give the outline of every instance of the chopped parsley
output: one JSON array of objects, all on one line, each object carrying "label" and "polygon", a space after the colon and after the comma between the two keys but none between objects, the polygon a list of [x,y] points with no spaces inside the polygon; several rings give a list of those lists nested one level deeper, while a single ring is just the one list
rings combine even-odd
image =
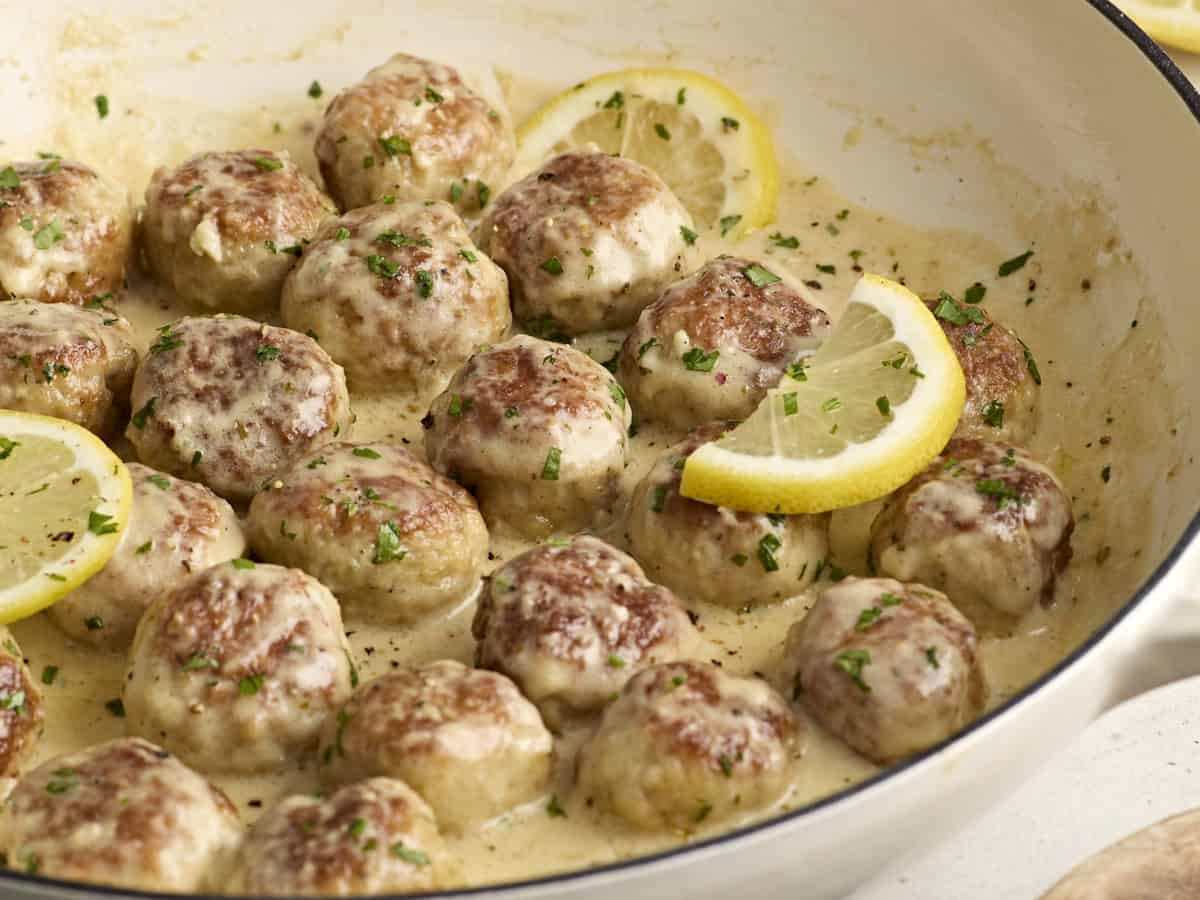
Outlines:
[{"label": "chopped parsley", "polygon": [[552,256],[539,265],[542,270],[553,276],[561,276],[564,271],[563,265],[557,256]]},{"label": "chopped parsley", "polygon": [[879,600],[880,605],[884,607],[889,607],[899,605],[903,603],[903,598],[891,592],[886,592],[880,595]]},{"label": "chopped parsley", "polygon": [[838,398],[834,397],[821,402],[821,411],[828,413],[841,409],[842,405]]},{"label": "chopped parsley", "polygon": [[475,263],[479,260],[477,254],[470,250],[463,248],[459,250],[459,255],[467,262],[471,264]]},{"label": "chopped parsley", "polygon": [[389,263],[385,258],[377,254],[371,254],[366,257],[366,263],[368,268],[371,273],[383,278],[392,279],[396,278],[400,271],[400,266]]},{"label": "chopped parsley", "polygon": [[782,396],[784,415],[789,416],[797,414],[798,410],[798,395],[794,392],[786,392]]},{"label": "chopped parsley", "polygon": [[935,669],[940,668],[940,664],[937,658],[937,648],[933,646],[925,647],[925,656],[930,666]]},{"label": "chopped parsley", "polygon": [[625,660],[616,654],[610,654],[607,659],[607,665],[611,668],[617,669],[624,668],[626,664]]},{"label": "chopped parsley", "polygon": [[427,270],[417,270],[414,275],[418,295],[422,298],[428,298],[432,295],[434,288],[434,279],[432,273]]},{"label": "chopped parsley", "polygon": [[963,307],[950,295],[944,291],[939,294],[939,301],[933,312],[936,317],[957,326],[962,326],[972,323],[981,324],[986,321],[982,310],[972,307]]},{"label": "chopped parsley", "polygon": [[836,266],[831,264],[817,264],[816,267],[818,271],[824,274],[836,275]]},{"label": "chopped parsley", "polygon": [[99,535],[116,534],[120,529],[120,524],[114,521],[112,516],[94,510],[89,512],[88,523],[88,530],[94,534]]},{"label": "chopped parsley", "polygon": [[35,233],[33,238],[34,246],[39,250],[46,250],[65,238],[65,234],[60,225],[57,218],[53,218],[49,223]]},{"label": "chopped parsley", "polygon": [[211,658],[198,655],[192,655],[181,667],[181,671],[186,672],[190,672],[208,668],[214,669],[218,669],[220,665],[218,661]]},{"label": "chopped parsley", "polygon": [[665,141],[671,141],[671,134],[667,127],[661,123],[655,123],[654,128],[656,135],[661,139]]},{"label": "chopped parsley", "polygon": [[448,408],[449,415],[456,417],[461,417],[463,413],[469,411],[473,406],[473,399],[469,397],[464,398],[457,394],[452,394]]},{"label": "chopped parsley", "polygon": [[658,485],[653,489],[650,507],[652,512],[661,513],[665,507],[665,502],[668,491],[666,485]]},{"label": "chopped parsley", "polygon": [[624,96],[623,92],[618,90],[613,93],[603,105],[604,108],[613,109],[621,109],[624,105]]},{"label": "chopped parsley", "polygon": [[102,120],[108,117],[110,111],[109,98],[105,95],[101,94],[94,97],[94,102],[99,118]]},{"label": "chopped parsley", "polygon": [[730,559],[737,567],[743,567],[748,562],[749,558],[747,554],[741,553],[740,552],[733,555]]},{"label": "chopped parsley", "polygon": [[255,352],[255,357],[258,362],[263,362],[272,361],[278,359],[280,355],[280,348],[276,346],[264,344],[259,346]]},{"label": "chopped parsley", "polygon": [[1034,250],[1029,250],[1019,255],[1001,263],[998,268],[998,277],[1005,277],[1023,268],[1027,262],[1034,254]]},{"label": "chopped parsley", "polygon": [[982,412],[982,417],[984,422],[991,427],[996,428],[1002,427],[1004,419],[1005,409],[1003,403],[998,400],[991,400],[984,408]]},{"label": "chopped parsley", "polygon": [[769,236],[769,239],[778,247],[786,249],[799,249],[799,239],[796,235],[786,236],[777,231]]},{"label": "chopped parsley", "polygon": [[567,813],[560,804],[557,794],[552,794],[547,804],[546,809],[547,814],[551,817],[566,817]]},{"label": "chopped parsley", "polygon": [[738,131],[740,128],[740,121],[731,117],[722,117],[720,121],[723,131],[727,132],[734,131]]},{"label": "chopped parsley", "polygon": [[858,632],[865,632],[879,619],[882,614],[882,608],[874,606],[861,609],[855,628]]},{"label": "chopped parsley", "polygon": [[560,448],[556,447],[551,447],[547,453],[541,474],[542,480],[555,481],[559,479],[562,452]]},{"label": "chopped parsley", "polygon": [[781,278],[760,265],[756,263],[747,267],[742,270],[743,275],[756,287],[763,287],[780,282]]},{"label": "chopped parsley", "polygon": [[698,233],[684,225],[680,225],[680,233],[685,243],[689,246],[694,245],[698,237]]},{"label": "chopped parsley", "polygon": [[380,145],[388,157],[395,157],[401,155],[412,155],[411,143],[407,140],[396,135],[379,137]]},{"label": "chopped parsley", "polygon": [[253,673],[239,679],[238,690],[240,696],[252,696],[257,694],[263,686],[264,680],[264,675],[260,673]]},{"label": "chopped parsley", "polygon": [[852,681],[864,692],[869,693],[871,689],[862,676],[863,668],[871,662],[870,652],[865,649],[849,649],[839,653],[834,660],[834,665],[849,676]]},{"label": "chopped parsley", "polygon": [[165,476],[156,473],[147,477],[147,481],[162,490],[168,490],[170,487],[170,482]]},{"label": "chopped parsley", "polygon": [[51,383],[56,376],[60,375],[64,376],[70,374],[70,368],[60,363],[48,361],[43,365],[43,375],[46,383]]},{"label": "chopped parsley", "polygon": [[425,99],[431,103],[436,104],[443,102],[444,97],[431,86],[427,86],[425,90]]},{"label": "chopped parsley", "polygon": [[183,345],[184,342],[180,334],[171,330],[172,325],[168,324],[160,327],[155,342],[149,346],[149,352],[153,355],[155,355],[175,349]]},{"label": "chopped parsley", "polygon": [[135,554],[140,555],[144,555],[153,549],[153,540],[148,540],[135,549]]},{"label": "chopped parsley", "polygon": [[308,96],[313,99],[319,99],[323,94],[323,88],[317,80],[313,80],[310,85],[307,91]]},{"label": "chopped parsley", "polygon": [[414,866],[424,866],[429,865],[430,861],[428,856],[420,850],[407,847],[403,842],[398,842],[390,847],[390,851],[392,855]]},{"label": "chopped parsley", "polygon": [[778,571],[779,564],[774,554],[783,544],[775,534],[766,534],[759,540],[757,548],[757,555],[764,571],[769,572]]},{"label": "chopped parsley", "polygon": [[370,447],[356,447],[351,450],[353,456],[361,458],[376,460],[381,458],[381,454]]},{"label": "chopped parsley", "polygon": [[881,416],[888,417],[891,413],[890,399],[885,395],[876,398],[875,404]]},{"label": "chopped parsley", "polygon": [[1021,503],[1022,499],[1020,493],[1002,480],[996,479],[981,479],[976,482],[976,489],[978,493],[996,499],[1001,510],[1010,503]]},{"label": "chopped parsley", "polygon": [[803,361],[798,361],[789,365],[786,370],[787,377],[799,382],[806,382],[808,379],[805,370],[805,365]]},{"label": "chopped parsley", "polygon": [[284,168],[284,161],[270,157],[259,157],[254,160],[255,166],[260,170],[266,172],[275,171]]},{"label": "chopped parsley", "polygon": [[1034,381],[1035,385],[1041,386],[1042,380],[1038,367],[1031,351],[1024,341],[1018,338],[1022,346],[1027,369]]},{"label": "chopped parsley", "polygon": [[685,352],[681,358],[686,369],[690,371],[711,372],[719,357],[719,351],[714,349],[710,352],[706,352],[702,348],[694,347]]},{"label": "chopped parsley", "polygon": [[1111,476],[1111,465],[1106,464],[1102,467],[1101,472],[1101,478],[1104,483],[1109,483]]},{"label": "chopped parsley", "polygon": [[115,698],[108,701],[104,704],[107,711],[114,716],[118,718],[125,718],[126,714],[125,708],[121,698]]},{"label": "chopped parsley", "polygon": [[481,209],[485,208],[489,202],[490,194],[490,187],[485,183],[480,180],[477,184],[477,194],[478,204]]},{"label": "chopped parsley", "polygon": [[620,409],[625,410],[627,403],[627,398],[626,393],[620,384],[613,382],[609,384],[609,392],[614,402]]},{"label": "chopped parsley", "polygon": [[20,178],[14,167],[10,165],[0,171],[0,189],[14,189],[19,187],[20,183]]},{"label": "chopped parsley", "polygon": [[659,345],[659,342],[656,338],[652,337],[640,345],[637,352],[637,357],[639,360],[651,349],[655,346]]},{"label": "chopped parsley", "polygon": [[739,214],[736,214],[723,217],[719,220],[719,224],[721,236],[724,237],[741,222],[743,217]]},{"label": "chopped parsley", "polygon": [[41,682],[46,685],[52,685],[55,681],[60,670],[59,666],[51,665],[46,665],[43,669],[41,676]]},{"label": "chopped parsley", "polygon": [[987,288],[979,282],[976,282],[965,290],[963,297],[963,303],[974,305],[982,302],[986,294]]},{"label": "chopped parsley", "polygon": [[337,241],[343,241],[350,238],[350,231],[344,227],[339,227],[335,233],[334,238]]},{"label": "chopped parsley", "polygon": [[256,568],[255,564],[250,560],[241,557],[230,560],[231,564],[235,569],[242,570],[252,570]]},{"label": "chopped parsley", "polygon": [[721,753],[718,758],[718,764],[723,774],[727,777],[731,777],[733,770],[733,762],[727,754]]}]

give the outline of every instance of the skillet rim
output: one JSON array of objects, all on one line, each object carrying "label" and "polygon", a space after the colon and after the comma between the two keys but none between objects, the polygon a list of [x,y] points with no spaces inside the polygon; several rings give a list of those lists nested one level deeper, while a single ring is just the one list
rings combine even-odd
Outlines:
[{"label": "skillet rim", "polygon": [[[571,885],[662,862],[764,832],[788,824],[870,790],[933,757],[1025,702],[1081,659],[1110,634],[1155,589],[1200,533],[1200,508],[1170,550],[1124,606],[1071,653],[1016,694],[957,733],[922,752],[853,785],[772,818],[694,842],[645,855],[580,870],[472,888],[399,895],[378,895],[383,900],[458,900],[489,895],[510,900],[525,891],[555,886]],[[9,885],[25,893],[82,900],[107,898],[118,900],[176,900],[186,896],[198,900],[257,900],[244,895],[184,894],[141,891],[33,875],[0,868],[0,893]],[[1168,82],[1200,125],[1200,93],[1164,50],[1110,0],[1085,0],[1099,14],[1131,41]]]}]

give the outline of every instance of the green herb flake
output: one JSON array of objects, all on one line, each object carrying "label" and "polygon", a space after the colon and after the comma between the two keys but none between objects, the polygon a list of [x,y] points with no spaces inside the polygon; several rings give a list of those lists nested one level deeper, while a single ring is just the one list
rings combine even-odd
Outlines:
[{"label": "green herb flake", "polygon": [[238,693],[242,696],[252,696],[257,694],[262,688],[264,681],[264,675],[260,673],[253,673],[241,678],[238,683]]},{"label": "green herb flake", "polygon": [[878,607],[869,607],[861,610],[854,629],[860,632],[866,632],[879,619],[882,614],[882,609]]},{"label": "green herb flake", "polygon": [[552,794],[547,804],[546,809],[547,814],[552,818],[567,817],[567,813],[561,805],[556,793]]},{"label": "green herb flake", "polygon": [[135,549],[135,555],[144,555],[150,552],[153,548],[153,540],[148,540]]},{"label": "green herb flake", "polygon": [[19,187],[20,183],[20,178],[14,167],[10,165],[0,171],[0,189],[15,189]]},{"label": "green herb flake", "polygon": [[322,87],[318,80],[313,80],[310,85],[307,91],[308,96],[313,99],[317,99],[321,98],[324,92]]},{"label": "green herb flake", "polygon": [[720,233],[722,237],[726,237],[730,231],[736,227],[742,220],[742,215],[737,214],[722,217],[719,222]]},{"label": "green herb flake", "polygon": [[102,120],[108,117],[110,110],[109,98],[105,95],[101,94],[94,97],[94,102],[99,118]]},{"label": "green herb flake", "polygon": [[624,668],[626,664],[625,660],[616,654],[610,654],[607,659],[607,663],[608,667],[616,669]]},{"label": "green herb flake", "polygon": [[19,441],[15,441],[4,436],[0,436],[0,461],[8,459],[15,448],[21,445]]},{"label": "green herb flake", "polygon": [[800,244],[798,237],[794,235],[786,236],[778,231],[769,236],[769,239],[778,247],[785,249],[798,249]]},{"label": "green herb flake", "polygon": [[984,408],[982,412],[982,418],[985,423],[991,427],[996,428],[1002,427],[1004,420],[1005,409],[1003,403],[998,400],[991,400]]},{"label": "green herb flake", "polygon": [[381,454],[370,447],[356,447],[351,450],[353,456],[367,459],[376,460],[381,458]]},{"label": "green herb flake", "polygon": [[418,296],[424,299],[428,298],[432,295],[434,288],[434,279],[432,273],[427,270],[417,270],[414,275]]},{"label": "green herb flake", "polygon": [[766,534],[759,540],[757,548],[757,555],[764,571],[769,572],[778,571],[779,564],[774,554],[783,544],[775,534]]},{"label": "green herb flake", "polygon": [[478,257],[476,253],[468,249],[463,248],[459,250],[459,254],[467,263],[472,264],[476,263],[478,261]]},{"label": "green herb flake", "polygon": [[720,123],[724,132],[729,132],[738,131],[740,128],[740,121],[731,117],[722,117]]},{"label": "green herb flake", "polygon": [[551,447],[547,453],[541,474],[541,480],[556,481],[559,479],[562,454],[562,450],[557,447]]},{"label": "green herb flake", "polygon": [[372,155],[365,155],[361,164],[363,169],[366,170],[373,168],[376,163],[375,157]]},{"label": "green herb flake", "polygon": [[1105,464],[1101,470],[1101,479],[1106,484],[1110,482],[1111,476],[1111,465]]},{"label": "green herb flake", "polygon": [[241,570],[252,570],[256,568],[255,563],[247,559],[238,557],[240,558],[235,558],[230,561],[231,565],[236,569]]},{"label": "green herb flake", "polygon": [[32,231],[34,227],[32,217],[27,215],[20,219],[19,223],[20,227],[27,231]]},{"label": "green herb flake", "polygon": [[819,272],[830,275],[836,275],[836,266],[831,264],[817,264],[816,267]]},{"label": "green herb flake", "polygon": [[47,573],[47,577],[55,581],[60,582],[64,582],[67,580],[65,576],[57,573]]},{"label": "green herb flake", "polygon": [[392,855],[412,865],[422,867],[430,864],[430,859],[426,854],[419,850],[407,847],[403,842],[398,842],[390,847],[390,851]]},{"label": "green herb flake", "polygon": [[411,143],[407,140],[396,135],[383,136],[379,138],[379,143],[382,148],[388,157],[396,157],[400,155],[412,156],[412,150]]},{"label": "green herb flake", "polygon": [[170,490],[170,481],[163,475],[156,473],[147,477],[147,481],[162,490]]},{"label": "green herb flake", "polygon": [[719,351],[715,349],[709,352],[697,347],[693,347],[684,353],[681,358],[684,365],[687,370],[707,373],[712,371],[719,357]]},{"label": "green herb flake", "polygon": [[706,801],[700,803],[700,805],[696,813],[693,818],[696,823],[703,822],[710,814],[713,808],[712,804]]},{"label": "green herb flake", "polygon": [[553,276],[561,276],[564,271],[563,265],[557,256],[553,256],[541,263],[540,268],[544,271]]},{"label": "green herb flake", "polygon": [[843,406],[838,398],[834,397],[835,398],[830,398],[822,402],[821,409],[823,412],[830,413],[839,409]]},{"label": "green herb flake", "polygon": [[742,269],[742,273],[754,286],[759,288],[778,283],[783,279],[756,263]]},{"label": "green herb flake", "polygon": [[1000,479],[981,479],[976,482],[976,489],[978,493],[997,500],[999,508],[1003,509],[1010,503],[1022,503],[1022,498],[1018,491]]},{"label": "green herb flake", "polygon": [[933,312],[936,317],[957,326],[964,326],[971,323],[980,324],[985,322],[984,314],[980,309],[972,307],[963,307],[950,295],[944,291],[939,294],[939,301]]},{"label": "green herb flake", "polygon": [[888,417],[891,413],[891,407],[889,398],[885,395],[876,398],[875,404],[881,416]]},{"label": "green herb flake", "polygon": [[60,363],[48,361],[43,365],[43,376],[46,383],[52,383],[55,377],[60,375],[64,376],[70,374],[70,368]]},{"label": "green herb flake", "polygon": [[1019,255],[1001,263],[998,268],[998,277],[1004,277],[1010,275],[1024,267],[1028,261],[1034,254],[1034,250],[1029,250]]},{"label": "green herb flake", "polygon": [[399,530],[393,522],[384,522],[378,528],[371,560],[373,564],[378,565],[390,562],[403,560],[409,551],[401,545]]},{"label": "green herb flake", "polygon": [[862,673],[865,666],[870,664],[871,660],[870,652],[865,649],[849,649],[839,653],[834,660],[834,665],[849,676],[852,681],[865,693],[869,693],[871,689],[864,679]]},{"label": "green herb flake", "polygon": [[664,510],[668,489],[665,485],[659,485],[654,488],[651,497],[650,510],[659,514]]},{"label": "green herb flake", "polygon": [[620,109],[624,107],[624,96],[623,92],[618,90],[613,93],[603,105],[604,108],[613,109]]},{"label": "green herb flake", "polygon": [[113,698],[104,704],[107,711],[116,718],[125,718],[126,714],[125,708],[121,698]]},{"label": "green herb flake", "polygon": [[698,237],[698,233],[685,225],[680,225],[680,233],[684,241],[688,246],[692,246],[695,244]]},{"label": "green herb flake", "polygon": [[659,138],[665,141],[671,141],[671,134],[667,127],[661,123],[656,123],[654,126],[654,131]]},{"label": "green herb flake", "polygon": [[787,376],[793,380],[800,382],[806,382],[808,379],[805,370],[805,365],[803,361],[798,361],[789,365],[786,370]]},{"label": "green herb flake", "polygon": [[1023,340],[1018,339],[1021,344],[1028,372],[1036,385],[1041,386],[1042,382],[1042,378],[1036,362],[1030,349]]},{"label": "green herb flake", "polygon": [[621,385],[615,382],[609,383],[609,392],[614,402],[620,409],[624,410],[627,405],[627,396],[625,391]]},{"label": "green herb flake", "polygon": [[258,363],[276,360],[279,358],[281,352],[279,347],[272,345],[260,345],[255,352],[255,356]]},{"label": "green herb flake", "polygon": [[782,396],[784,416],[789,416],[797,414],[798,410],[798,395],[794,392],[786,392]]},{"label": "green herb flake", "polygon": [[655,346],[659,346],[659,342],[657,339],[652,337],[640,345],[636,355],[639,360],[643,358],[646,353]]},{"label": "green herb flake", "polygon": [[880,605],[886,608],[902,604],[903,602],[903,598],[891,592],[886,592],[880,595],[879,600]]},{"label": "green herb flake", "polygon": [[925,655],[928,662],[931,667],[937,669],[941,667],[937,657],[937,648],[933,646],[925,648]]},{"label": "green herb flake", "polygon": [[111,515],[104,514],[94,510],[89,512],[88,523],[87,527],[90,532],[99,536],[117,533],[120,529],[119,523],[115,522]]},{"label": "green herb flake", "polygon": [[65,238],[65,233],[60,226],[57,218],[53,218],[49,223],[34,234],[33,241],[35,247],[39,250],[46,250]]},{"label": "green herb flake", "polygon": [[449,192],[449,198],[451,203],[456,204],[461,200],[464,190],[464,185],[458,182],[454,182],[451,186]]},{"label": "green herb flake", "polygon": [[464,413],[469,411],[473,406],[473,401],[470,397],[465,398],[452,393],[448,408],[449,415],[456,417],[461,417]]},{"label": "green herb flake", "polygon": [[181,671],[186,672],[190,672],[205,669],[218,669],[220,664],[217,660],[199,655],[192,655],[181,667]]},{"label": "green herb flake", "polygon": [[54,683],[60,670],[59,666],[51,665],[45,665],[41,675],[41,682],[48,686]]},{"label": "green herb flake", "polygon": [[149,352],[153,355],[155,355],[175,349],[183,345],[184,342],[180,334],[171,330],[172,325],[164,325],[158,329],[156,340],[149,346]]},{"label": "green herb flake", "polygon": [[255,166],[260,170],[266,172],[276,171],[281,169],[285,166],[283,161],[272,157],[259,157],[254,160]]},{"label": "green herb flake", "polygon": [[975,282],[965,290],[963,297],[963,302],[973,305],[981,303],[986,295],[987,288],[979,282]]},{"label": "green herb flake", "polygon": [[487,206],[490,198],[490,187],[485,183],[480,180],[477,184],[477,196],[478,204],[481,210]]},{"label": "green herb flake", "polygon": [[156,395],[148,400],[146,404],[134,413],[131,417],[131,424],[136,428],[140,430],[144,429],[148,419],[153,417],[156,403],[158,399]]}]

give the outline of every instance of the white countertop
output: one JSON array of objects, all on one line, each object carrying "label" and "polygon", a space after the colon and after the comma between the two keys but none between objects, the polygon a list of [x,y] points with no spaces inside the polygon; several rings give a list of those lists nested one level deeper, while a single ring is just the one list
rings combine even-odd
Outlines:
[{"label": "white countertop", "polygon": [[[1200,676],[1154,691],[1110,711],[1059,753],[1043,770],[1004,803],[934,851],[900,860],[847,900],[1035,900],[1078,863],[1121,838],[1176,813],[1200,806],[1200,683]],[[1172,54],[1193,83],[1200,84],[1200,55]]]}]

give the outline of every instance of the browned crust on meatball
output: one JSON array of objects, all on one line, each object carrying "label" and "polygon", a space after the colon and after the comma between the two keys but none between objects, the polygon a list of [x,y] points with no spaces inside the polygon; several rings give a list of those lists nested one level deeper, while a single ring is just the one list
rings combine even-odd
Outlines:
[{"label": "browned crust on meatball", "polygon": [[40,740],[44,727],[44,712],[42,696],[21,656],[19,649],[9,638],[0,652],[0,776],[14,777],[20,774],[21,768]]},{"label": "browned crust on meatball", "polygon": [[[61,246],[86,257],[87,265],[79,270],[56,273],[45,281],[34,298],[44,302],[86,303],[97,297],[119,291],[122,286],[131,243],[131,216],[126,204],[110,210],[108,216],[83,218],[75,199],[79,192],[101,179],[89,166],[69,160],[47,159],[39,161],[11,163],[21,183],[15,188],[0,188],[0,233],[18,227],[35,234],[57,218],[64,233]],[[15,291],[0,282],[0,295],[14,296]]]},{"label": "browned crust on meatball", "polygon": [[[783,699],[771,693],[766,704],[750,707],[724,690],[720,681],[731,678],[714,665],[696,661],[681,661],[652,667],[633,677],[622,692],[632,697],[640,697],[646,727],[658,736],[662,754],[696,758],[715,773],[722,773],[734,766],[760,772],[776,766],[776,759],[768,745],[771,740],[787,746],[794,744],[799,736],[799,724]],[[746,724],[735,727],[715,727],[711,719],[705,716],[705,709],[716,709]],[[770,739],[764,742],[758,728],[764,728]]]},{"label": "browned crust on meatball", "polygon": [[[963,371],[966,385],[966,399],[956,437],[974,437],[995,430],[984,417],[993,402],[1002,404],[1006,418],[1026,414],[1032,410],[1018,408],[1017,404],[1033,406],[1035,382],[1031,373],[1025,345],[1011,329],[993,319],[983,306],[960,305],[959,309],[969,310],[981,320],[960,325],[940,317],[936,317],[952,347]],[[943,300],[924,300],[931,312],[935,311]]]},{"label": "browned crust on meatball", "polygon": [[[145,869],[152,871],[158,867],[155,858],[173,845],[176,832],[185,825],[192,796],[176,787],[181,776],[198,777],[167,752],[140,738],[122,738],[47,762],[21,780],[6,802],[6,815],[12,818],[36,816],[43,826],[37,838],[63,837],[55,845],[54,871],[85,872],[98,869],[116,872],[127,866],[131,852],[137,852]],[[102,824],[111,837],[108,841],[87,841],[75,847],[68,838],[85,826]],[[206,782],[214,807],[236,822],[236,808],[218,787]]]},{"label": "browned crust on meatball", "polygon": [[[348,399],[341,370],[311,337],[235,315],[181,319],[159,331],[178,345],[157,353],[153,348],[137,370],[131,402],[135,413],[126,433],[142,455],[142,447],[150,433],[168,451],[144,460],[181,477],[202,478],[220,495],[247,496],[266,479],[312,449],[335,437],[348,413]],[[328,382],[314,407],[312,385],[322,379]],[[178,445],[187,428],[193,429],[195,444],[185,447]],[[273,464],[263,466],[264,447]],[[202,454],[198,464],[192,463],[195,450]],[[209,475],[216,470],[226,473],[217,479]],[[259,390],[267,395],[261,400],[255,399]]]},{"label": "browned crust on meatball", "polygon": [[[477,664],[505,671],[505,660],[527,646],[581,670],[587,668],[592,637],[598,635],[609,654],[617,654],[623,666],[636,664],[649,651],[676,632],[675,622],[682,609],[679,599],[667,588],[651,583],[635,560],[598,539],[582,536],[565,548],[543,544],[512,560],[492,578],[489,588],[481,597],[471,629],[477,640]],[[598,594],[606,594],[609,605],[626,610],[627,617],[606,616],[603,609],[589,601]],[[495,592],[510,590],[520,595],[520,602],[498,603]],[[503,588],[496,583],[501,577],[507,584]],[[610,665],[608,657],[599,664]]]},{"label": "browned crust on meatball", "polygon": [[[672,286],[645,311],[653,333],[669,335],[681,330],[686,332],[697,347],[713,347],[733,344],[764,364],[779,366],[792,361],[794,353],[790,339],[829,330],[830,320],[824,310],[812,305],[797,291],[783,281],[758,286],[744,273],[757,262],[742,257],[722,256],[710,262],[685,280]],[[622,366],[636,366],[637,346],[631,346],[632,333],[622,349]]]}]

